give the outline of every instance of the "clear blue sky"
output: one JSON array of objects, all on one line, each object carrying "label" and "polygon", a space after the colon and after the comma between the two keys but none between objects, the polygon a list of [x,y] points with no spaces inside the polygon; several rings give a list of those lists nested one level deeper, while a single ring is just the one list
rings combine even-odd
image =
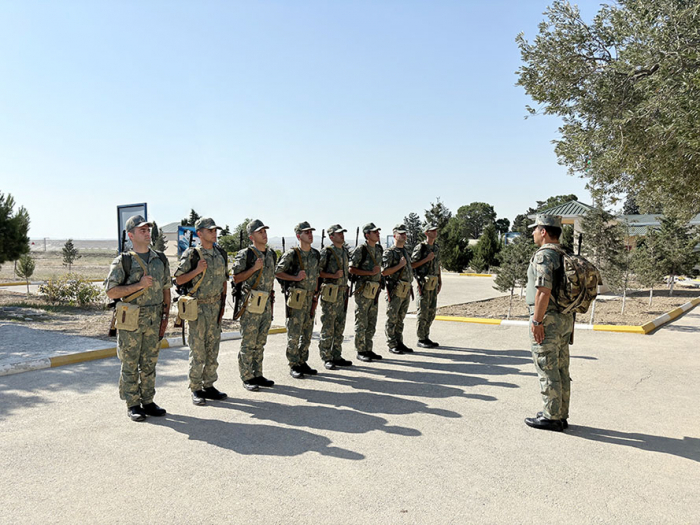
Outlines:
[{"label": "clear blue sky", "polygon": [[[551,140],[557,137],[558,119],[548,117],[524,118],[528,96],[514,84],[521,57],[513,39],[521,31],[533,39],[548,0],[246,1],[21,1],[0,1],[0,191],[11,194],[30,211],[32,237],[112,238],[116,229],[116,205],[147,201],[150,218],[162,224],[184,218],[191,208],[233,227],[247,217],[260,217],[271,226],[270,236],[291,235],[295,223],[307,219],[319,230],[338,221],[350,230],[372,220],[387,233],[410,212],[422,213],[438,196],[454,213],[459,206],[476,201],[492,203],[499,217],[513,218],[540,200],[555,194],[576,193],[583,202],[591,201],[584,180],[571,177],[557,164]],[[578,2],[587,18],[597,11],[599,2]]]}]

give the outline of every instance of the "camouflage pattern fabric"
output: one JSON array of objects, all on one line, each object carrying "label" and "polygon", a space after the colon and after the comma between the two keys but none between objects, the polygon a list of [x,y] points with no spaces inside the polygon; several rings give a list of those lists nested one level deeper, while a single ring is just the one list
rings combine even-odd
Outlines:
[{"label": "camouflage pattern fabric", "polygon": [[[545,244],[533,255],[528,268],[528,280],[526,288],[526,304],[533,307],[535,303],[536,288],[543,287],[553,289],[555,285],[555,274],[561,265],[561,259],[555,248],[550,248],[552,244]],[[558,311],[556,303],[551,299],[546,309],[546,313]]]},{"label": "camouflage pattern fabric", "polygon": [[569,419],[570,383],[569,365],[570,359],[569,342],[574,323],[573,314],[563,314],[553,311],[547,313],[543,321],[545,337],[541,344],[536,344],[531,330],[529,330],[532,356],[539,379],[541,393],[544,407],[543,409],[544,417],[551,419]]},{"label": "camouflage pattern fabric", "polygon": [[[208,263],[206,272],[195,277],[192,281],[193,286],[202,281],[194,296],[199,299],[197,320],[188,321],[189,333],[188,337],[189,351],[189,387],[191,391],[199,390],[212,386],[218,378],[218,357],[220,344],[221,330],[218,320],[220,309],[220,302],[216,299],[221,296],[228,274],[224,257],[216,248],[206,249],[200,247],[200,256]],[[195,248],[188,248],[183,254],[175,274],[176,277],[192,271],[195,267],[192,263],[192,258]],[[202,300],[215,302],[203,304]]]},{"label": "camouflage pattern fabric", "polygon": [[338,248],[334,246],[329,246],[321,252],[320,266],[325,272],[333,274],[339,270],[343,270],[343,276],[335,280],[328,279],[327,281],[340,286],[337,300],[333,304],[320,299],[321,311],[321,322],[322,326],[319,343],[320,356],[323,361],[329,361],[341,358],[343,337],[346,321],[345,301],[348,291],[347,287],[349,271],[349,254],[345,247]]},{"label": "camouflage pattern fabric", "polygon": [[[272,320],[271,301],[269,297],[264,312],[257,315],[245,310],[240,319],[241,345],[238,357],[239,373],[242,381],[246,381],[263,375],[263,358],[264,350]],[[275,269],[275,261],[273,252],[271,248],[267,248],[264,253],[257,250],[253,245],[237,253],[233,267],[233,273],[238,274],[248,270],[247,263],[248,251],[252,250],[258,258],[264,258],[262,273],[256,289],[268,293],[273,290]],[[255,272],[243,283],[242,292],[244,296],[251,290],[257,279],[259,272]]]},{"label": "camouflage pattern fabric", "polygon": [[[354,249],[350,257],[350,266],[361,270],[370,271],[373,269],[375,263],[381,266],[383,254],[382,246],[377,243],[373,249],[366,243]],[[381,274],[369,276],[358,276],[357,285],[357,289],[360,289],[365,282],[372,281],[379,282],[381,279]],[[363,262],[363,251],[366,251]]]},{"label": "camouflage pattern fabric", "polygon": [[416,298],[417,312],[417,336],[419,340],[429,339],[430,329],[436,315],[438,290],[437,288],[429,291],[424,289],[424,285],[427,277],[440,275],[440,247],[436,244],[430,245],[426,241],[415,246],[411,256],[411,262],[416,262],[422,260],[431,252],[435,254],[435,258],[427,263],[415,269],[414,274],[419,285],[419,291]]},{"label": "camouflage pattern fabric", "polygon": [[401,281],[412,283],[413,275],[410,264],[412,259],[408,254],[405,248],[399,248],[395,246],[384,250],[382,265],[384,269],[396,266],[404,256],[407,264],[400,270],[391,275],[386,277],[386,281],[387,292],[386,296],[387,306],[387,320],[385,324],[385,333],[387,340],[388,348],[396,348],[398,344],[403,342],[404,321],[410,302],[410,292],[406,297],[402,298],[396,296],[392,292],[398,282]]},{"label": "camouflage pattern fabric", "polygon": [[312,294],[310,291],[305,298],[304,303],[300,309],[289,309],[291,315],[286,319],[287,337],[287,345],[286,354],[290,367],[297,366],[302,364],[308,361],[309,351],[314,323],[314,319],[310,316],[310,312],[312,303]]},{"label": "camouflage pattern fabric", "polygon": [[[304,280],[298,282],[290,281],[290,287],[299,288],[309,291],[315,291],[317,287],[320,270],[320,252],[313,248],[306,252],[298,248],[306,275]],[[285,272],[291,275],[297,275],[299,270],[299,261],[297,255],[297,250],[290,249],[283,254],[278,263],[275,273]]]},{"label": "camouflage pattern fabric", "polygon": [[[155,251],[149,250],[148,255],[141,258],[147,269],[148,274],[153,277],[153,285],[131,303],[140,306],[138,329],[132,332],[119,330],[118,335],[118,356],[121,362],[119,389],[120,398],[126,401],[127,407],[153,402],[155,394],[156,365],[159,353],[159,339],[158,335],[163,307],[163,290],[172,287],[169,265],[163,263]],[[119,255],[111,264],[109,273],[104,283],[107,291],[117,286],[134,284],[141,280],[144,273],[141,266],[133,260],[127,277],[121,260],[124,255]]]},{"label": "camouflage pattern fabric", "polygon": [[[382,279],[380,274],[369,276],[358,276],[353,295],[355,299],[355,348],[358,353],[372,351],[373,345],[373,338],[376,328],[378,305],[373,299],[369,299],[362,296],[365,284],[370,281],[378,282]],[[383,254],[383,248],[377,243],[373,248],[366,243],[356,248],[352,253],[350,260],[350,266],[361,270],[371,271],[375,264],[381,265]],[[366,249],[366,253],[363,260],[363,253]]]}]

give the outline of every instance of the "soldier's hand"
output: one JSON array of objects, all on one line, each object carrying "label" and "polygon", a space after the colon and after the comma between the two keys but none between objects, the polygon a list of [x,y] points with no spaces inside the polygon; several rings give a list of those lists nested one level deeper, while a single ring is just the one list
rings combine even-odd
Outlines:
[{"label": "soldier's hand", "polygon": [[374,266],[372,275],[375,275],[381,273],[381,267],[379,266]]},{"label": "soldier's hand", "polygon": [[405,267],[407,263],[405,257],[402,256],[399,262],[398,266],[401,268]]},{"label": "soldier's hand", "polygon": [[435,253],[434,252],[430,252],[426,257],[425,259],[428,261],[432,261],[435,257]]},{"label": "soldier's hand", "polygon": [[339,270],[333,274],[335,279],[338,279],[342,277],[343,275],[343,269]]},{"label": "soldier's hand", "polygon": [[253,266],[253,270],[257,271],[263,267],[263,259],[261,258],[256,258],[256,260]]},{"label": "soldier's hand", "polygon": [[531,324],[531,329],[533,336],[533,337],[537,343],[537,344],[541,344],[544,340],[545,336],[544,327],[543,325],[534,326],[536,325]]},{"label": "soldier's hand", "polygon": [[150,288],[153,284],[153,277],[149,275],[145,275],[140,279],[139,283],[141,287],[141,289],[145,289]]},{"label": "soldier's hand", "polygon": [[203,273],[207,268],[207,263],[204,259],[200,259],[198,263],[196,268],[198,273]]},{"label": "soldier's hand", "polygon": [[306,272],[303,270],[301,270],[297,275],[297,281],[301,281],[305,279],[306,277]]}]

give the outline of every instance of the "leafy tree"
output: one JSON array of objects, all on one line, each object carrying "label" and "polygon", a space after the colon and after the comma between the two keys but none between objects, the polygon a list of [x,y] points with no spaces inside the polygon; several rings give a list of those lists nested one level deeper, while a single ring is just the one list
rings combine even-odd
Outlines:
[{"label": "leafy tree", "polygon": [[650,289],[649,302],[650,307],[652,304],[654,286],[663,281],[664,273],[661,262],[661,240],[657,230],[649,229],[644,237],[638,241],[632,255],[632,268],[638,283],[643,287],[647,287]]},{"label": "leafy tree", "polygon": [[404,223],[407,228],[407,235],[406,248],[410,254],[417,244],[423,241],[425,237],[419,215],[415,213],[411,212],[408,216],[404,218]]},{"label": "leafy tree", "polygon": [[425,224],[435,224],[438,228],[438,234],[437,241],[444,249],[446,241],[446,236],[445,231],[452,216],[451,212],[441,201],[438,196],[435,203],[431,203],[431,207],[425,211]]},{"label": "leafy tree", "polygon": [[500,291],[510,293],[510,298],[507,318],[511,317],[514,290],[516,286],[524,287],[527,281],[527,272],[530,260],[537,248],[531,237],[523,235],[518,237],[498,254],[498,258],[500,265],[498,273],[494,281],[494,288]]},{"label": "leafy tree", "polygon": [[459,222],[455,217],[451,217],[444,229],[439,232],[443,239],[441,245],[441,260],[444,267],[447,271],[461,272],[468,266],[472,258],[472,251],[468,244],[468,240],[462,236],[461,228]]},{"label": "leafy tree", "polygon": [[530,207],[524,214],[517,215],[513,222],[511,231],[527,234],[528,232],[528,225],[532,223],[528,216],[539,212],[565,203],[574,200],[579,200],[575,194],[569,194],[567,195],[560,195],[550,197],[544,201],[536,201],[536,205],[534,208]]},{"label": "leafy tree", "polygon": [[80,258],[79,251],[74,245],[72,239],[68,239],[64,245],[62,249],[63,259],[63,264],[68,266],[68,271],[70,274],[72,265],[76,260]]},{"label": "leafy tree", "polygon": [[15,213],[14,209],[15,203],[13,196],[9,194],[6,195],[0,192],[0,264],[9,261],[16,261],[21,255],[29,253],[29,239],[28,235],[29,227],[29,216],[27,211],[24,207],[20,207]]},{"label": "leafy tree", "polygon": [[195,226],[196,221],[202,217],[193,209],[191,209],[189,216],[181,220],[181,225],[184,226]]},{"label": "leafy tree", "polygon": [[[545,12],[546,20],[539,25],[539,33],[531,43],[521,34],[516,37],[523,63],[518,72],[518,83],[540,106],[540,113],[561,116],[560,138],[554,141],[559,162],[568,167],[569,173],[587,178],[594,197],[613,196],[638,191],[637,202],[642,209],[658,204],[686,219],[698,212],[700,200],[700,137],[698,128],[700,89],[698,70],[700,2],[696,0],[657,0],[650,2],[635,0],[618,0],[614,5],[603,5],[591,22],[584,22],[577,7],[564,0],[555,0]],[[535,109],[527,107],[529,114],[539,113]]]},{"label": "leafy tree", "polygon": [[660,251],[660,268],[664,273],[669,275],[670,294],[672,294],[676,276],[683,275],[693,275],[694,267],[700,260],[700,254],[694,251],[696,246],[700,241],[700,236],[697,228],[689,226],[684,219],[672,216],[661,217],[661,226],[659,231]]},{"label": "leafy tree", "polygon": [[226,224],[224,228],[220,231],[220,236],[230,235],[230,229],[228,224]]},{"label": "leafy tree", "polygon": [[574,253],[574,229],[572,225],[563,225],[561,238],[560,239],[560,243],[563,249],[569,253]]},{"label": "leafy tree", "polygon": [[510,227],[510,223],[509,219],[505,218],[500,218],[502,219],[497,219],[494,224],[495,224],[496,229],[499,234],[504,234],[508,232]]},{"label": "leafy tree", "polygon": [[247,226],[251,219],[247,218],[235,228],[234,233],[230,235],[223,235],[219,237],[217,243],[229,253],[235,253],[240,250],[247,247],[252,244],[247,233]]},{"label": "leafy tree", "polygon": [[157,251],[164,252],[167,248],[167,241],[164,232],[158,228],[157,223],[153,220],[153,226],[151,230],[151,245],[153,249]]},{"label": "leafy tree", "polygon": [[36,264],[34,260],[31,256],[27,254],[23,254],[19,259],[16,269],[16,272],[19,277],[27,281],[27,296],[29,296],[29,281],[34,273]]},{"label": "leafy tree", "polygon": [[460,221],[464,237],[474,239],[478,239],[481,235],[487,225],[493,224],[496,220],[496,213],[493,207],[489,204],[481,202],[474,202],[470,204],[460,207],[457,212],[456,217]]},{"label": "leafy tree", "polygon": [[497,256],[501,249],[501,244],[498,239],[496,229],[494,224],[490,224],[484,228],[483,233],[474,248],[474,256],[471,262],[472,268],[478,273],[482,273],[488,270],[491,266],[495,266],[499,263]]}]

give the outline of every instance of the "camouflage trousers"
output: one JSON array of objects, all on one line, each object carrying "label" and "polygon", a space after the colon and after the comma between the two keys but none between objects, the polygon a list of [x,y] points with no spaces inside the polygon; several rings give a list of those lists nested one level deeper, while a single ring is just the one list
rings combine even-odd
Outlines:
[{"label": "camouflage trousers", "polygon": [[287,345],[286,354],[290,367],[297,366],[308,361],[310,343],[313,330],[314,320],[310,315],[312,299],[312,294],[310,293],[305,298],[304,303],[300,309],[295,309],[287,308],[290,316],[286,318],[287,338]]},{"label": "camouflage trousers", "polygon": [[355,348],[358,353],[372,351],[373,345],[373,338],[375,333],[377,320],[378,306],[373,299],[365,298],[361,292],[354,293],[355,303]]},{"label": "camouflage trousers", "polygon": [[217,379],[218,358],[221,334],[221,327],[218,321],[220,306],[218,302],[211,304],[199,304],[197,320],[188,321],[189,367],[189,387],[191,391],[199,390],[212,386]]},{"label": "camouflage trousers", "polygon": [[118,356],[121,362],[119,385],[120,398],[126,401],[127,407],[150,403],[154,400],[155,392],[156,366],[159,354],[159,332],[161,317],[162,305],[155,306],[141,306],[139,316],[139,328],[135,331],[118,330]]},{"label": "camouflage trousers", "polygon": [[321,321],[322,325],[319,344],[320,357],[324,361],[330,361],[341,358],[342,346],[346,321],[345,301],[347,290],[344,295],[339,293],[337,300],[333,303],[320,300],[321,308]]},{"label": "camouflage trousers", "polygon": [[530,337],[532,356],[539,379],[541,393],[544,406],[543,412],[545,417],[551,419],[567,419],[569,415],[570,387],[569,363],[570,359],[569,348],[570,335],[573,329],[573,314],[564,315],[554,311],[549,311],[546,315],[543,322],[545,337],[541,344],[536,343],[530,329]]},{"label": "camouflage trousers", "polygon": [[404,321],[410,302],[410,294],[401,299],[395,295],[390,298],[387,293],[387,320],[385,324],[385,333],[387,340],[388,348],[396,348],[403,340]]},{"label": "camouflage trousers", "polygon": [[242,338],[241,345],[238,357],[239,371],[241,380],[246,381],[256,377],[263,376],[263,357],[264,347],[266,343],[272,319],[271,310],[271,302],[269,298],[264,312],[259,314],[251,313],[245,310],[240,319],[240,329]]},{"label": "camouflage trousers", "polygon": [[422,294],[419,293],[416,298],[417,308],[417,336],[419,340],[429,339],[430,329],[436,315],[438,293],[437,288],[429,291],[424,289]]}]

